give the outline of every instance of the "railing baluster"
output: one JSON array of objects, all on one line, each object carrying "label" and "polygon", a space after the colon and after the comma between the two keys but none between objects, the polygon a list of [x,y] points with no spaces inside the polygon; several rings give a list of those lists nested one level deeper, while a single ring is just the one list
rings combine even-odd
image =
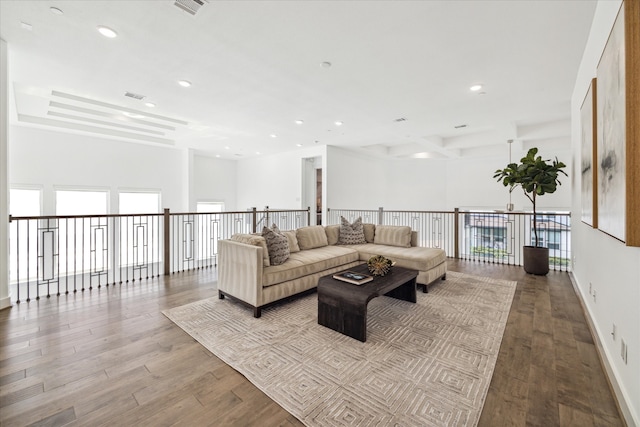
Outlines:
[{"label": "railing baluster", "polygon": [[36,248],[38,256],[38,259],[36,265],[36,279],[35,283],[36,289],[35,287],[36,295],[36,300],[40,300],[39,289],[40,267],[40,263],[41,263],[39,258],[41,249],[40,246],[40,224],[38,223],[36,230],[37,234],[36,241]]},{"label": "railing baluster", "polygon": [[27,255],[27,260],[26,264],[27,266],[27,274],[26,278],[27,288],[27,297],[26,301],[28,302],[31,300],[30,295],[30,266],[31,260],[29,256],[30,252],[30,232],[31,224],[30,220],[27,220]]},{"label": "railing baluster", "polygon": [[[16,287],[17,299],[16,301],[19,305],[20,301],[20,243],[20,222],[14,222],[16,231],[16,251],[15,249],[16,257]],[[12,218],[11,215],[9,217],[10,227],[12,222]],[[27,259],[28,262],[28,256]]]},{"label": "railing baluster", "polygon": [[60,296],[60,279],[61,281],[60,274],[60,241],[61,237],[59,232],[60,230],[60,222],[61,221],[57,220],[56,234],[53,236],[57,235],[57,240],[56,238],[55,242],[57,246],[57,252],[58,256],[56,257],[57,273],[57,279],[56,283],[57,291],[56,296]]}]

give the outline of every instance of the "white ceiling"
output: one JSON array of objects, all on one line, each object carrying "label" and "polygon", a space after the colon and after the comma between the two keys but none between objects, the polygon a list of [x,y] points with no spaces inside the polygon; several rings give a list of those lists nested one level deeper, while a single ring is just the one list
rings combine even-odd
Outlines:
[{"label": "white ceiling", "polygon": [[[0,36],[8,42],[12,97],[11,120],[15,123],[97,135],[135,142],[193,148],[199,152],[234,159],[294,150],[319,144],[336,145],[381,156],[407,157],[411,156],[444,157],[472,156],[504,149],[507,138],[526,143],[570,144],[570,97],[595,8],[595,0],[483,1],[209,1],[193,16],[176,7],[173,1],[57,1],[1,0],[0,5]],[[98,25],[110,26],[119,36],[107,40],[95,30]],[[483,84],[482,95],[468,90],[476,82]],[[123,96],[127,91],[146,96],[142,101]],[[178,86],[180,78],[194,83],[189,89]],[[64,11],[62,15],[51,13],[50,6]],[[155,102],[156,108],[146,107],[144,102]],[[332,67],[320,66],[326,60]]]}]

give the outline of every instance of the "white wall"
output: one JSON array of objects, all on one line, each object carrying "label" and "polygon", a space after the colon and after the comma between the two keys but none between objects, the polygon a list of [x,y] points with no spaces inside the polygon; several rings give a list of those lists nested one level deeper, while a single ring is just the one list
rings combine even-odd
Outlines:
[{"label": "white wall", "polygon": [[[502,209],[508,200],[508,191],[492,178],[494,170],[505,166],[508,159],[506,148],[504,156],[467,159],[383,159],[366,156],[343,148],[322,146],[236,161],[211,158],[178,149],[137,144],[13,125],[11,164],[15,164],[9,180],[12,185],[31,185],[44,189],[45,214],[54,214],[53,188],[62,186],[99,188],[111,190],[111,212],[117,212],[117,189],[146,189],[162,191],[162,206],[175,211],[194,211],[198,200],[224,201],[227,210],[244,210],[254,206],[260,209],[265,207],[304,209],[302,159],[317,157],[322,159],[324,190],[324,207],[350,209],[376,209],[380,207],[397,210],[448,210],[456,207],[471,208]],[[558,192],[540,199],[540,208],[568,210],[570,197],[569,179],[565,179]],[[531,209],[528,200],[519,191],[512,196],[517,209]],[[562,161],[570,157],[569,150],[543,150],[544,157],[558,156]],[[513,152],[513,159],[519,159],[523,152]]]},{"label": "white wall", "polygon": [[445,179],[446,161],[441,159],[384,159],[368,156],[338,147],[328,147],[327,164],[327,189],[328,197],[327,206],[336,209],[377,209],[381,207],[393,210],[440,210],[445,208],[446,194]]},{"label": "white wall", "polygon": [[331,146],[327,150],[327,177],[325,186],[327,191],[326,206],[332,209],[377,209],[384,205],[387,185],[387,176],[385,162],[379,159],[366,157],[348,150]]},{"label": "white wall", "polygon": [[[376,209],[380,207],[393,210],[451,210],[457,207],[464,209],[505,209],[509,196],[508,190],[492,178],[495,170],[503,168],[508,164],[508,151],[505,143],[505,155],[454,159],[379,159],[337,147],[328,147],[327,163],[328,171],[327,187],[329,208],[351,209]],[[562,184],[556,192],[538,199],[538,209],[569,211],[571,204],[571,192],[570,177],[560,176]],[[567,148],[552,149],[544,148],[539,153],[545,158],[557,158],[567,164],[566,172],[571,177],[571,150]],[[531,210],[532,205],[518,188],[511,196],[516,210]],[[517,161],[527,153],[525,149],[512,151],[512,160]]]},{"label": "white wall", "polygon": [[[302,180],[303,172],[302,159],[319,156],[323,158],[323,175],[326,174],[325,159],[326,146],[319,146],[273,155],[239,160],[237,172],[237,210],[244,210],[253,207],[263,210],[266,205],[273,209],[306,209],[308,206],[302,206]],[[326,176],[322,180],[326,183]]]},{"label": "white wall", "polygon": [[106,189],[111,191],[110,213],[117,213],[118,189],[130,190],[135,189],[158,190],[162,192],[162,206],[173,211],[183,211],[187,209],[182,198],[184,175],[182,157],[177,149],[130,143],[81,135],[65,133],[20,126],[10,126],[10,164],[15,166],[10,170],[10,185],[31,185],[43,188],[44,214],[55,214],[54,188],[65,187]]},{"label": "white wall", "polygon": [[[614,378],[614,387],[619,387],[619,396],[622,400],[625,415],[630,425],[640,425],[640,248],[632,248],[579,221],[581,213],[581,185],[579,171],[576,169],[573,179],[572,215],[574,219],[572,226],[572,243],[574,260],[573,274],[582,298],[585,302],[589,314],[595,326],[598,337],[604,346],[607,366]],[[572,147],[574,164],[580,164],[581,137],[580,124],[580,107],[592,78],[596,76],[597,65],[621,2],[617,0],[598,2],[589,38],[576,81],[572,98]],[[628,364],[624,363],[620,355],[622,338],[628,345]],[[617,329],[616,339],[611,334],[614,323]],[[590,284],[596,295],[589,293]]]},{"label": "white wall", "polygon": [[213,201],[225,203],[225,210],[229,211],[233,211],[237,210],[237,187],[236,183],[237,171],[237,161],[220,159],[197,155],[195,155],[193,159],[194,198],[193,202],[194,206],[198,201]]},{"label": "white wall", "polygon": [[[509,199],[508,188],[497,182],[493,177],[495,170],[505,168],[509,162],[508,146],[505,141],[504,154],[497,156],[451,159],[447,161],[446,180],[446,209],[452,209],[457,207],[463,209],[505,209]],[[564,169],[568,176],[559,175],[561,184],[555,193],[537,199],[537,210],[550,210],[569,211],[571,204],[571,185],[570,178],[572,169],[571,162],[572,153],[567,144],[566,148],[539,147],[539,154],[545,159],[552,159],[556,157],[568,166]],[[532,204],[520,188],[516,188],[510,196],[515,210],[532,211]],[[527,153],[529,146],[517,149],[514,142],[511,160],[516,163]]]}]

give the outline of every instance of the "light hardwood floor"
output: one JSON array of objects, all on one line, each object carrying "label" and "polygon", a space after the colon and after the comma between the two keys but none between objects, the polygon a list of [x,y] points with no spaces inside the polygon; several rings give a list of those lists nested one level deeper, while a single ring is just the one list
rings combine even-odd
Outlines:
[{"label": "light hardwood floor", "polygon": [[[22,303],[0,312],[0,426],[32,425],[45,426],[80,425],[138,426],[149,425],[281,426],[302,425],[239,374],[210,353],[161,314],[162,310],[216,295],[215,289],[216,269],[203,269],[162,278],[109,287],[78,294]],[[519,281],[494,373],[479,426],[623,426],[603,371],[580,305],[566,273],[552,272],[545,278],[527,275],[518,267],[449,260],[449,270]]]}]

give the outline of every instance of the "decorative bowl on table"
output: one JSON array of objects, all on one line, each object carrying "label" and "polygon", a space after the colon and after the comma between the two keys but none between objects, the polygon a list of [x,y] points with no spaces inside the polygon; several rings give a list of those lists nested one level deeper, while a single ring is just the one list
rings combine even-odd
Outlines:
[{"label": "decorative bowl on table", "polygon": [[389,259],[383,256],[379,255],[375,255],[370,258],[367,262],[368,268],[370,273],[375,276],[383,276],[390,272],[391,268],[395,263]]}]

